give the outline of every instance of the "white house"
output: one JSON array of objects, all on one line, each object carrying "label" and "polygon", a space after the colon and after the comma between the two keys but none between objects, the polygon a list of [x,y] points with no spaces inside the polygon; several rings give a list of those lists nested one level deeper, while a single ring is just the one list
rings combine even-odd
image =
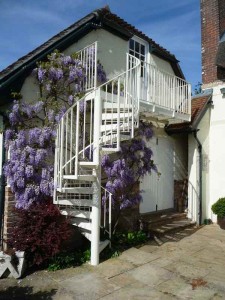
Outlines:
[{"label": "white house", "polygon": [[[2,111],[8,103],[9,95],[12,90],[21,92],[25,100],[37,97],[37,91],[30,74],[37,61],[42,60],[55,49],[59,50],[67,54],[79,51],[81,59],[85,62],[89,49],[95,50],[95,65],[88,75],[89,80],[86,87],[86,94],[83,100],[92,103],[94,108],[93,113],[86,116],[90,121],[89,129],[91,138],[89,147],[93,147],[94,151],[93,159],[87,162],[80,159],[80,155],[85,151],[86,146],[81,150],[76,146],[79,131],[76,125],[79,119],[79,101],[68,110],[62,119],[58,127],[55,167],[55,179],[57,183],[57,189],[54,195],[54,203],[63,206],[62,213],[67,214],[68,212],[74,216],[74,225],[81,227],[84,233],[91,241],[91,264],[97,265],[99,253],[110,241],[99,243],[99,228],[101,208],[101,183],[100,156],[102,152],[112,152],[119,149],[121,140],[131,139],[135,129],[138,125],[139,119],[153,123],[155,135],[150,144],[154,153],[154,160],[161,174],[160,178],[154,175],[145,177],[140,188],[146,191],[143,195],[144,201],[140,205],[140,213],[174,208],[174,181],[187,179],[188,162],[187,145],[187,137],[177,134],[169,136],[164,129],[165,125],[190,121],[191,113],[191,86],[186,82],[176,57],[159,45],[140,31],[113,13],[107,7],[92,12],[80,20],[61,32],[33,51],[20,59],[0,73],[0,100]],[[101,62],[110,81],[99,87],[97,81],[97,59]],[[113,84],[118,88],[116,93],[109,92]],[[107,214],[108,230],[110,235],[110,215]],[[105,190],[109,198],[110,194]]]},{"label": "white house", "polygon": [[[189,135],[189,180],[190,184],[189,189],[189,200],[189,216],[200,223],[207,219],[212,219],[213,222],[216,222],[216,217],[211,210],[211,206],[220,198],[225,196],[225,183],[224,164],[225,151],[224,144],[225,120],[224,116],[225,102],[224,103],[225,95],[225,0],[219,0],[211,1],[209,0],[201,0],[201,19],[202,41],[202,87],[203,93],[209,95],[208,104],[203,110],[197,126],[196,125],[198,141]],[[193,190],[197,191],[198,197],[191,198],[191,194]]]},{"label": "white house", "polygon": [[169,126],[167,132],[171,134],[177,133],[188,134],[188,217],[200,224],[209,219],[216,223],[216,217],[211,210],[211,206],[220,198],[225,196],[225,177],[224,168],[225,146],[224,142],[225,122],[224,114],[225,106],[225,7],[225,0],[201,0],[201,20],[202,42],[202,93],[193,98],[192,103],[192,118],[191,122],[180,125]]}]

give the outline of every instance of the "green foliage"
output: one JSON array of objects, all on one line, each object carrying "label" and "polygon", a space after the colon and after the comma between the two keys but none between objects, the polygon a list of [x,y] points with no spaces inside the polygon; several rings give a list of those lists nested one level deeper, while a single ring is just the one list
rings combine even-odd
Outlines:
[{"label": "green foliage", "polygon": [[113,236],[112,241],[113,244],[117,246],[121,246],[125,248],[129,248],[129,246],[133,246],[138,245],[145,242],[147,239],[147,238],[146,234],[142,231],[133,231],[135,232],[121,233],[117,233]]},{"label": "green foliage", "polygon": [[90,260],[90,258],[91,254],[89,249],[85,250],[84,252],[80,250],[72,253],[65,252],[61,252],[61,253],[53,257],[50,261],[48,266],[48,270],[50,271],[54,271],[71,267],[78,266]]},{"label": "green foliage", "polygon": [[220,198],[217,200],[218,201],[214,203],[211,208],[214,214],[215,214],[220,218],[221,218],[225,217],[225,198]]},{"label": "green foliage", "polygon": [[113,246],[114,247],[108,248],[110,247],[106,247],[100,254],[100,260],[104,261],[105,260],[112,258],[114,258],[120,256],[121,252],[121,251],[117,249],[117,248]]},{"label": "green foliage", "polygon": [[[141,231],[136,231],[138,232],[116,233],[112,238],[112,247],[110,248],[108,247],[103,250],[100,255],[100,260],[106,260],[110,258],[118,257],[122,251],[127,249],[132,246],[136,246],[146,242],[147,238],[146,234]],[[63,252],[54,256],[49,262],[48,269],[50,271],[54,271],[67,268],[72,267],[78,266],[90,260],[91,254],[89,249],[83,251],[79,250],[73,253]]]},{"label": "green foliage", "polygon": [[111,258],[117,257],[125,250],[133,246],[136,246],[146,242],[147,238],[146,234],[142,231],[136,231],[132,232],[128,232],[124,233],[120,232],[114,234],[111,241],[112,247],[110,248],[106,247],[100,255],[100,259],[105,260]]},{"label": "green foliage", "polygon": [[127,235],[127,243],[131,245],[136,245],[142,243],[146,241],[147,237],[145,233],[141,231],[136,231],[138,232],[129,232]]}]

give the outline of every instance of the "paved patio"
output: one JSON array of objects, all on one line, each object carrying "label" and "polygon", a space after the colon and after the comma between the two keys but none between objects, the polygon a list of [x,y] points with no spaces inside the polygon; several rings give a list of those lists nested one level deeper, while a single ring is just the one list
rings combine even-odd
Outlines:
[{"label": "paved patio", "polygon": [[208,225],[195,232],[195,233],[176,242],[170,242],[166,243],[161,246],[146,245],[138,249],[132,248],[124,252],[120,257],[111,259],[102,263],[98,267],[93,267],[87,264],[80,267],[67,269],[54,272],[42,271],[32,274],[21,280],[9,279],[4,279],[0,280],[0,299],[49,299],[62,300],[81,299],[85,300],[92,299],[102,299],[106,300],[111,299],[119,300],[124,299],[185,299],[225,299],[225,231],[221,230],[217,225]]}]

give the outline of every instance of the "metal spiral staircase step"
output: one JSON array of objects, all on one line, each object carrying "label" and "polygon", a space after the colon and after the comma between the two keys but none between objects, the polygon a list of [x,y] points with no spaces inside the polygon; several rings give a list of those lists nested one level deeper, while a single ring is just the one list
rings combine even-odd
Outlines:
[{"label": "metal spiral staircase step", "polygon": [[117,130],[118,126],[122,129],[124,130],[124,128],[128,128],[130,125],[131,127],[130,123],[123,123],[121,124],[115,123],[111,124],[105,124],[100,126],[100,128],[101,132]]},{"label": "metal spiral staircase step", "polygon": [[64,209],[59,211],[62,213],[60,214],[65,215],[70,217],[74,217],[82,219],[91,219],[92,215],[91,211],[79,210],[78,208],[77,210],[73,209]]},{"label": "metal spiral staircase step", "polygon": [[82,194],[93,194],[93,188],[91,187],[65,187],[60,190],[59,191],[59,192],[64,193]]},{"label": "metal spiral staircase step", "polygon": [[[61,205],[72,206],[77,207],[75,206],[90,207],[94,206],[93,201],[94,200],[89,199],[85,199],[67,198],[67,195],[62,194],[61,198],[56,200],[55,203],[56,204]],[[62,197],[65,196],[65,198]]]},{"label": "metal spiral staircase step", "polygon": [[[118,116],[118,112],[106,112],[108,113],[104,113],[102,114],[102,118],[103,122],[105,120],[109,120],[116,119],[117,121]],[[120,118],[130,118],[132,117],[131,114],[132,113],[126,112],[120,112]]]},{"label": "metal spiral staircase step", "polygon": [[77,175],[79,176],[71,175],[63,175],[63,179],[71,180],[86,181],[90,181],[92,182],[96,180],[96,176],[92,175]]},{"label": "metal spiral staircase step", "polygon": [[91,222],[89,220],[81,218],[72,218],[70,221],[72,225],[77,226],[81,229],[87,230],[91,232],[92,226]]}]

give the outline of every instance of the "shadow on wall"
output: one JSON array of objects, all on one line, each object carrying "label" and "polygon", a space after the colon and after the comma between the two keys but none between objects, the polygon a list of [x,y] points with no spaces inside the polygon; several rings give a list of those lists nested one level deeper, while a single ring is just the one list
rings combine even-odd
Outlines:
[{"label": "shadow on wall", "polygon": [[189,180],[188,185],[188,217],[192,219],[194,221],[198,222],[198,218],[199,204],[199,194],[198,192],[191,182]]},{"label": "shadow on wall", "polygon": [[56,289],[52,289],[48,291],[41,291],[35,292],[33,291],[33,287],[19,287],[13,286],[15,287],[9,287],[4,290],[1,290],[0,293],[0,299],[9,300],[15,300],[13,299],[20,300],[41,300],[39,299],[51,300],[56,293],[57,291]]}]

